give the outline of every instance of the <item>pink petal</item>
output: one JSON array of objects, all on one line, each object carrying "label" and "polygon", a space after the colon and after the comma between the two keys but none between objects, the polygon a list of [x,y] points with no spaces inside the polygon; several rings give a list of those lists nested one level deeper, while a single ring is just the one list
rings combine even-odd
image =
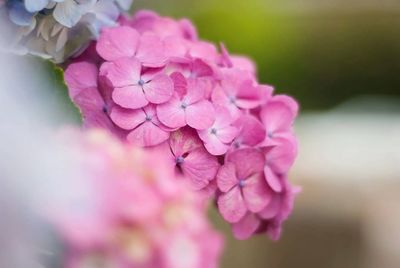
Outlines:
[{"label": "pink petal", "polygon": [[186,158],[185,157],[184,162],[182,165],[182,169],[185,175],[189,177],[192,183],[192,186],[197,190],[201,189],[208,185],[209,182],[214,179],[217,173],[219,166],[218,162],[216,157],[212,156],[203,148],[200,148],[190,152]]},{"label": "pink petal", "polygon": [[269,186],[276,192],[281,192],[282,190],[282,185],[280,179],[277,174],[274,173],[269,166],[266,166],[264,169],[264,173],[266,181],[267,181]]},{"label": "pink petal", "polygon": [[258,173],[253,175],[244,182],[245,184],[243,188],[243,194],[246,205],[249,210],[255,213],[259,212],[265,208],[270,201],[273,193],[267,184],[263,175],[263,173]]},{"label": "pink petal", "polygon": [[200,77],[213,76],[214,72],[210,65],[204,62],[203,60],[199,59],[195,59],[192,64],[192,77],[198,78]]},{"label": "pink petal", "polygon": [[244,217],[238,222],[233,224],[232,229],[235,238],[239,240],[245,240],[250,238],[257,230],[261,224],[261,222],[257,215],[253,213],[247,213],[245,217]]},{"label": "pink petal", "polygon": [[263,154],[257,150],[252,148],[247,148],[243,149],[240,149],[228,154],[225,160],[234,164],[236,168],[237,176],[240,179],[245,179],[254,174],[262,172],[264,168],[264,162],[265,162]]},{"label": "pink petal", "polygon": [[277,101],[268,102],[261,112],[260,115],[262,121],[270,134],[274,134],[274,132],[285,131],[290,130],[294,120],[296,114],[293,114],[292,107],[288,106],[285,102]]},{"label": "pink petal", "polygon": [[226,143],[230,143],[237,137],[239,133],[239,129],[235,127],[228,126],[220,129],[218,129],[217,136],[221,142]]},{"label": "pink petal", "polygon": [[79,62],[77,63],[73,63],[68,66],[66,70],[64,75],[65,81],[68,87],[70,97],[73,99],[76,95],[80,93],[82,89],[93,88],[97,87],[97,83],[98,71],[96,65],[90,63],[84,62]]},{"label": "pink petal", "polygon": [[215,107],[216,114],[216,118],[215,122],[214,127],[218,129],[229,126],[234,122],[234,119],[230,114],[229,110],[223,106],[219,106],[219,105]]},{"label": "pink petal", "polygon": [[231,163],[227,162],[225,165],[221,166],[218,172],[217,177],[217,184],[219,189],[223,192],[227,192],[229,191],[238,184],[238,180],[236,176],[235,165]]},{"label": "pink petal", "polygon": [[230,147],[231,146],[221,142],[215,135],[212,135],[210,139],[204,143],[204,145],[208,152],[213,155],[217,156],[224,155],[229,149]]},{"label": "pink petal", "polygon": [[164,39],[164,45],[166,56],[168,56],[168,58],[172,58],[177,61],[184,60],[187,52],[188,48],[187,44],[184,39],[181,38],[176,36],[170,36]]},{"label": "pink petal", "polygon": [[266,220],[272,219],[272,218],[276,217],[279,212],[281,208],[282,203],[282,199],[281,195],[277,194],[274,194],[272,198],[268,205],[259,213],[260,217]]},{"label": "pink petal", "polygon": [[100,56],[104,59],[108,61],[112,61],[124,57],[129,57],[134,56],[138,46],[139,40],[139,36],[138,32],[134,29],[126,26],[121,26],[123,27],[104,28],[99,38],[96,49]]},{"label": "pink petal", "polygon": [[179,97],[183,97],[187,92],[187,86],[188,84],[186,78],[179,72],[175,72],[170,75],[170,76],[173,81],[174,85],[174,89],[177,93]]},{"label": "pink petal", "polygon": [[255,146],[260,143],[264,140],[266,136],[266,132],[264,127],[263,125],[258,119],[251,115],[248,114],[243,116],[234,124],[239,128],[241,128],[241,131],[239,135],[240,139],[240,141],[244,144],[251,146]]},{"label": "pink petal", "polygon": [[186,153],[188,153],[202,147],[203,146],[201,142],[197,136],[195,131],[190,128],[186,127],[178,130],[172,133],[169,142],[170,148],[175,156],[181,156]]},{"label": "pink petal", "polygon": [[250,80],[246,80],[240,86],[236,96],[237,97],[236,104],[239,107],[245,109],[251,109],[255,108],[260,105],[264,100],[265,102],[265,97],[263,93],[263,91],[259,90],[258,86],[254,85],[252,81]]},{"label": "pink petal", "polygon": [[145,67],[160,67],[165,65],[167,59],[164,52],[164,46],[162,42],[159,37],[154,34],[149,33],[145,33],[140,37],[140,42],[136,56],[142,63]]},{"label": "pink petal", "polygon": [[245,215],[247,211],[243,198],[240,191],[239,187],[235,187],[226,193],[224,193],[219,197],[217,202],[218,204],[218,208],[221,214],[225,220],[231,223],[235,223],[241,220]]},{"label": "pink petal", "polygon": [[131,86],[120,88],[115,88],[112,95],[113,100],[119,105],[125,108],[135,109],[144,107],[145,106],[149,103],[145,96],[141,87],[136,85],[132,86]]},{"label": "pink petal", "polygon": [[216,47],[212,44],[207,42],[199,41],[194,43],[193,43],[189,53],[191,57],[195,58],[204,59],[210,62],[216,62],[218,58],[218,55]]},{"label": "pink petal", "polygon": [[145,112],[141,109],[131,110],[121,108],[117,106],[112,109],[110,116],[113,122],[118,126],[124,129],[129,130],[133,129],[137,127],[141,124],[146,121],[146,116]]},{"label": "pink petal", "polygon": [[165,74],[161,73],[159,73],[152,78],[150,82],[144,85],[143,86],[144,91],[147,99],[152,103],[159,104],[167,102],[173,96],[174,90],[174,86],[173,82],[171,78]]},{"label": "pink petal", "polygon": [[202,82],[198,79],[188,79],[187,82],[187,93],[184,99],[187,104],[193,104],[205,98],[206,88],[206,84]]},{"label": "pink petal", "polygon": [[168,139],[170,134],[169,133],[169,132],[163,130],[149,121],[147,121],[132,131],[127,137],[128,141],[143,147],[154,146],[162,143]]},{"label": "pink petal", "polygon": [[296,117],[299,111],[299,105],[297,101],[290,96],[284,95],[276,95],[273,97],[273,101],[281,102],[286,104],[291,110],[294,116],[295,117]]},{"label": "pink petal", "polygon": [[178,128],[182,127],[186,125],[185,115],[185,111],[184,110],[181,106],[181,101],[176,94],[167,102],[157,106],[157,115],[159,120],[165,125],[172,128]]},{"label": "pink petal", "polygon": [[124,87],[138,84],[139,80],[140,80],[141,66],[140,62],[134,58],[122,58],[112,62],[106,62],[102,64],[100,71],[102,75],[106,76],[109,80],[113,87]]},{"label": "pink petal", "polygon": [[215,113],[213,105],[208,101],[204,100],[199,102],[198,102],[187,107],[185,113],[186,111],[186,121],[188,125],[194,128],[199,130],[204,129],[206,129],[210,127],[214,124],[215,118]]},{"label": "pink petal", "polygon": [[266,153],[266,159],[267,163],[271,168],[275,172],[279,174],[283,174],[287,173],[292,166],[295,160],[297,153],[297,145],[294,141],[286,140],[274,147]]},{"label": "pink petal", "polygon": [[231,58],[231,60],[233,64],[236,68],[250,72],[251,74],[255,74],[256,72],[256,66],[254,62],[250,59],[246,57],[242,56],[232,55]]}]

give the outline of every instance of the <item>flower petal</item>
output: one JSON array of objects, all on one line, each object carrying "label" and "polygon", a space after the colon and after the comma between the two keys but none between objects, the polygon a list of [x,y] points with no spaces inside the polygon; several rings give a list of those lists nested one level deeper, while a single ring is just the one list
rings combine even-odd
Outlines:
[{"label": "flower petal", "polygon": [[138,46],[139,40],[139,34],[135,29],[125,26],[110,28],[104,28],[99,38],[96,49],[100,56],[104,59],[110,61],[116,60],[123,57],[131,57],[135,55]]},{"label": "flower petal", "polygon": [[247,211],[243,198],[240,191],[239,187],[235,187],[226,193],[224,193],[219,197],[217,202],[218,204],[218,208],[221,214],[225,220],[231,223],[235,223],[241,220],[245,215]]},{"label": "flower petal", "polygon": [[199,102],[198,102],[187,107],[186,110],[186,121],[188,125],[196,129],[200,130],[209,128],[214,124],[215,118],[215,111],[213,106],[210,101],[204,100]]},{"label": "flower petal", "polygon": [[258,173],[253,175],[245,181],[245,184],[243,188],[243,194],[246,205],[249,210],[255,213],[262,211],[266,207],[270,201],[272,197],[273,193],[267,184],[264,177],[263,173]]},{"label": "flower petal", "polygon": [[165,125],[172,128],[178,128],[182,127],[186,125],[185,115],[185,111],[181,107],[181,101],[175,94],[168,102],[161,104],[157,106],[157,115],[159,120]]},{"label": "flower petal", "polygon": [[108,78],[113,87],[123,87],[130,86],[138,84],[140,79],[141,67],[140,63],[137,59],[133,58],[122,58],[112,62],[106,62],[101,66],[100,73]]},{"label": "flower petal", "polygon": [[254,174],[262,172],[264,168],[264,162],[265,162],[263,154],[257,150],[252,148],[246,148],[244,149],[240,149],[228,154],[226,158],[226,162],[230,162],[234,164],[236,168],[237,176],[240,179],[245,179]]},{"label": "flower petal", "polygon": [[244,217],[238,222],[233,224],[232,229],[235,238],[239,240],[245,240],[251,237],[257,230],[261,224],[261,220],[258,218],[256,214],[252,213],[247,213],[245,217]]},{"label": "flower petal", "polygon": [[234,125],[241,128],[241,130],[239,136],[240,142],[246,145],[251,146],[255,146],[260,143],[265,139],[266,135],[266,131],[263,124],[256,118],[252,115],[246,114],[248,115],[243,115]]},{"label": "flower petal", "polygon": [[235,165],[231,163],[227,162],[225,165],[221,166],[218,172],[217,177],[217,184],[219,189],[223,192],[227,192],[237,185],[238,184],[238,180],[236,176],[236,174]]},{"label": "flower petal", "polygon": [[68,86],[70,96],[72,99],[84,89],[89,88],[97,87],[97,83],[98,71],[96,65],[90,63],[84,62],[76,62],[78,63],[73,63],[69,65],[65,72],[64,77],[65,77],[65,81]]},{"label": "flower petal", "polygon": [[173,96],[174,90],[174,86],[173,82],[171,78],[165,74],[161,73],[159,73],[152,78],[151,81],[143,86],[144,91],[147,99],[152,103],[159,104],[167,102]]},{"label": "flower petal", "polygon": [[163,130],[149,121],[147,121],[132,131],[127,137],[128,141],[140,146],[146,147],[150,146],[154,146],[162,143],[168,139],[170,135],[169,132]]},{"label": "flower petal", "polygon": [[144,107],[149,103],[145,96],[141,87],[139,86],[129,86],[127,87],[119,88],[115,88],[112,95],[114,102],[121,106],[125,108],[135,109]]},{"label": "flower petal", "polygon": [[265,166],[264,171],[265,178],[269,186],[276,192],[281,192],[282,190],[282,185],[280,179],[277,174],[274,173],[269,166]]},{"label": "flower petal", "polygon": [[146,121],[146,115],[143,109],[139,109],[133,110],[121,108],[117,106],[112,109],[110,116],[113,122],[118,126],[124,129],[129,130],[133,129],[137,127],[141,124]]},{"label": "flower petal", "polygon": [[148,33],[144,33],[141,37],[137,53],[136,52],[136,57],[141,61],[144,66],[149,67],[159,67],[164,66],[167,60],[164,51],[164,45],[160,39],[157,35]]}]

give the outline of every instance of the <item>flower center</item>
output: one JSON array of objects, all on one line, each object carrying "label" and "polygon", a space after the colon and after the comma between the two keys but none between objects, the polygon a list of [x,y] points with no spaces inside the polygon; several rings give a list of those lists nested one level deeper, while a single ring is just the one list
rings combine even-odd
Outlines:
[{"label": "flower center", "polygon": [[104,105],[102,108],[103,113],[107,113],[106,114],[108,113],[108,109],[107,105]]},{"label": "flower center", "polygon": [[185,109],[189,106],[188,105],[187,103],[183,101],[181,104],[181,108],[184,109]]},{"label": "flower center", "polygon": [[150,115],[146,115],[145,121],[146,120],[147,121],[151,121],[152,120],[152,116]]},{"label": "flower center", "polygon": [[274,133],[271,131],[268,132],[268,136],[271,140],[274,136]]},{"label": "flower center", "polygon": [[145,83],[145,81],[141,79],[138,81],[138,85],[143,86]]},{"label": "flower center", "polygon": [[244,179],[240,179],[238,184],[240,188],[243,188],[245,185],[245,180]]},{"label": "flower center", "polygon": [[231,104],[235,104],[236,102],[236,97],[231,95],[230,97],[229,95],[229,100]]},{"label": "flower center", "polygon": [[177,163],[178,165],[183,163],[184,162],[184,158],[182,156],[178,156],[180,157],[177,157],[175,161],[176,161],[176,165]]},{"label": "flower center", "polygon": [[211,130],[211,134],[216,135],[217,133],[217,129],[216,128],[212,128]]}]

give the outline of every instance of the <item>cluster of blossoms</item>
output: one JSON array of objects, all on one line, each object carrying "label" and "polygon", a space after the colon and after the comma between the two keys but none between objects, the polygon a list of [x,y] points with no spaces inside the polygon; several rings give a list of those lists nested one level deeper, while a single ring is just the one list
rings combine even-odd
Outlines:
[{"label": "cluster of blossoms", "polygon": [[130,6],[133,0],[0,0],[0,12],[1,24],[7,24],[7,27],[3,27],[1,34],[7,44],[1,45],[22,54],[30,53],[59,63],[84,49],[89,42],[97,37],[101,28],[107,26],[115,26],[122,10],[127,10]]},{"label": "cluster of blossoms", "polygon": [[[195,194],[187,189],[181,181],[177,180],[174,174],[166,165],[162,155],[144,151],[121,142],[104,131],[94,130],[83,134],[78,132],[68,133],[65,140],[66,144],[76,157],[78,169],[87,185],[93,190],[88,203],[78,199],[73,204],[47,211],[48,215],[66,246],[66,264],[62,267],[149,267],[172,268],[218,268],[218,260],[224,243],[220,235],[210,227],[206,217],[204,202]],[[153,168],[154,162],[158,163],[157,169]]]},{"label": "cluster of blossoms", "polygon": [[132,19],[120,18],[121,26],[103,29],[97,42],[92,44],[78,59],[67,68],[65,75],[71,98],[80,109],[86,127],[101,127],[107,129],[122,139],[139,146],[161,151],[170,158],[166,163],[178,174],[182,174],[192,189],[198,191],[208,198],[215,198],[220,212],[224,219],[231,224],[234,235],[239,239],[246,239],[257,233],[266,233],[273,239],[279,238],[283,221],[287,219],[292,209],[295,195],[299,190],[289,183],[287,176],[297,154],[297,143],[292,127],[298,112],[298,104],[291,98],[284,95],[273,95],[273,87],[257,83],[255,65],[245,57],[230,55],[222,44],[219,50],[213,44],[199,40],[195,28],[188,20],[175,21],[148,11],[140,11]]}]

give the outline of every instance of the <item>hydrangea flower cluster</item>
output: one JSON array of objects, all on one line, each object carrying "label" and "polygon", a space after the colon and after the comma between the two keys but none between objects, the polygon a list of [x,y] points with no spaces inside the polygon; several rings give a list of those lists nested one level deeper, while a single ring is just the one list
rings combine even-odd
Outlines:
[{"label": "hydrangea flower cluster", "polygon": [[[141,267],[180,268],[218,268],[218,261],[223,245],[222,237],[210,227],[205,214],[205,206],[201,199],[183,185],[166,165],[162,155],[144,151],[122,143],[104,131],[94,130],[84,134],[76,132],[64,134],[66,143],[77,159],[84,180],[93,190],[93,197],[89,197],[90,202],[79,202],[77,207],[75,203],[47,214],[66,245],[67,263],[64,267]],[[157,169],[153,168],[155,162],[158,163]]]},{"label": "hydrangea flower cluster", "polygon": [[[12,40],[11,44],[7,44],[9,48],[22,54],[28,53],[40,56],[47,59],[51,59],[58,63],[77,53],[86,47],[90,40],[97,37],[101,28],[107,26],[115,26],[121,10],[127,10],[130,6],[133,0],[0,0],[0,16],[8,19],[0,21],[3,23],[9,23],[7,29]],[[6,40],[10,43],[10,38]]]},{"label": "hydrangea flower cluster", "polygon": [[271,86],[258,84],[255,67],[252,61],[245,57],[230,55],[222,44],[219,50],[212,44],[199,39],[194,26],[186,19],[176,21],[148,11],[140,11],[132,19],[122,18],[120,27],[105,28],[96,42],[78,59],[67,68],[65,75],[71,98],[81,111],[85,127],[101,127],[107,129],[124,140],[141,147],[162,150],[169,158],[168,164],[178,174],[182,174],[191,187],[210,198],[215,198],[220,212],[224,219],[231,224],[235,237],[239,239],[246,239],[257,233],[265,232],[273,239],[279,239],[282,224],[291,212],[295,194],[299,191],[288,182],[288,173],[297,155],[297,143],[292,127],[298,112],[298,106],[295,100],[286,95],[275,95]]}]

